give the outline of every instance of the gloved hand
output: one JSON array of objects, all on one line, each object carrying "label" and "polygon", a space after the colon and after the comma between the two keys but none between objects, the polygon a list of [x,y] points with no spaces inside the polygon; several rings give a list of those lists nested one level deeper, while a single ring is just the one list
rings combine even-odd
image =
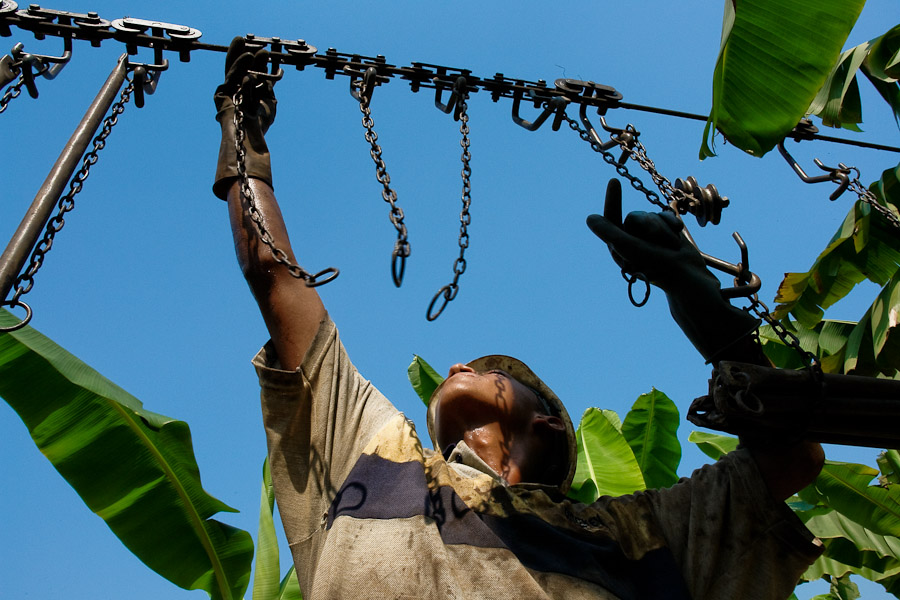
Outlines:
[{"label": "gloved hand", "polygon": [[650,283],[662,289],[666,294],[671,314],[691,342],[709,363],[725,359],[755,363],[766,362],[760,350],[750,337],[758,325],[758,320],[748,313],[733,306],[720,295],[720,281],[708,270],[700,253],[681,233],[685,225],[673,214],[668,212],[659,213],[631,212],[622,222],[621,185],[617,179],[611,179],[608,186],[603,216],[592,214],[587,219],[588,228],[608,245],[614,260],[628,273],[635,274],[639,273]]},{"label": "gloved hand", "polygon": [[277,102],[273,93],[274,81],[270,79],[263,79],[249,73],[251,71],[263,73],[267,72],[269,51],[248,49],[244,38],[235,37],[229,47],[225,63],[225,81],[216,89],[214,100],[217,111],[216,119],[221,124],[222,136],[213,191],[216,196],[224,200],[234,178],[238,176],[235,136],[233,96],[240,86],[242,95],[241,110],[243,118],[245,165],[248,176],[259,179],[272,186],[272,178],[270,158],[264,135],[275,118]]}]

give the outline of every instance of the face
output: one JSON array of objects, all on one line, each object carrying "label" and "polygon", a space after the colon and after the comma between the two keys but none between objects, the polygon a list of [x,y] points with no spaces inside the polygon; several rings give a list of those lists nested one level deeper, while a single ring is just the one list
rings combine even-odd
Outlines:
[{"label": "face", "polygon": [[480,424],[499,423],[513,432],[528,424],[541,405],[533,391],[503,371],[497,370],[478,372],[466,365],[456,364],[451,367],[447,379],[442,383],[434,401],[438,403],[435,409],[434,427],[437,438],[442,445],[462,439],[462,433]]}]

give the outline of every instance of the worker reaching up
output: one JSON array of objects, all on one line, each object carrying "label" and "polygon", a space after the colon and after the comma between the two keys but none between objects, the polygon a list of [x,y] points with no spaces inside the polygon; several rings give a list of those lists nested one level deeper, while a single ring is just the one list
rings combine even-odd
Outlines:
[{"label": "worker reaching up", "polygon": [[[670,488],[582,504],[565,497],[575,469],[576,448],[573,425],[560,398],[527,365],[512,357],[493,355],[454,365],[431,399],[426,420],[432,448],[425,448],[413,424],[355,369],[317,292],[283,264],[297,264],[275,196],[265,133],[276,115],[272,81],[257,74],[266,70],[267,54],[236,37],[226,59],[226,81],[214,94],[223,136],[213,193],[227,201],[238,261],[260,309],[271,339],[253,360],[261,386],[262,409],[275,494],[304,598],[539,599],[766,599],[787,598],[805,569],[823,548],[782,501],[815,479],[824,459],[820,445],[786,440],[755,440]],[[587,224],[609,247],[615,260],[666,291],[673,317],[707,360],[763,361],[751,335],[757,321],[721,298],[718,280],[707,270],[698,252],[680,234],[681,222],[666,214],[633,213],[621,221],[621,189],[615,181],[607,191],[605,216],[591,215]],[[240,89],[240,117],[236,121],[234,101]],[[242,153],[236,150],[235,137],[243,138]]]}]

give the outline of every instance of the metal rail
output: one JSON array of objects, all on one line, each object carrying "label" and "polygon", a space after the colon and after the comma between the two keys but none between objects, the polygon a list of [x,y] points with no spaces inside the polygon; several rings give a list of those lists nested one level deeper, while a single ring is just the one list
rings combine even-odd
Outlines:
[{"label": "metal rail", "polygon": [[[560,115],[568,103],[594,107],[600,115],[617,108],[655,113],[678,118],[706,121],[706,116],[669,109],[622,102],[622,95],[612,87],[589,81],[558,79],[551,86],[544,80],[532,81],[497,73],[491,77],[479,77],[468,69],[418,62],[405,66],[390,64],[381,54],[374,57],[347,53],[329,47],[323,54],[303,39],[289,40],[248,35],[248,41],[270,49],[273,70],[284,64],[302,70],[309,66],[322,69],[329,81],[339,75],[351,77],[351,89],[370,67],[376,70],[375,86],[381,85],[395,78],[407,81],[412,91],[417,92],[424,88],[435,90],[435,104],[442,106],[442,93],[452,91],[458,77],[464,77],[469,95],[484,89],[495,103],[501,98],[513,99],[512,118],[518,125],[534,131],[552,114],[554,131],[560,127]],[[227,46],[200,42],[201,32],[193,27],[142,19],[126,18],[111,20],[103,19],[96,12],[78,13],[48,9],[35,4],[21,10],[13,0],[0,0],[0,37],[11,37],[11,27],[32,32],[38,40],[48,36],[87,41],[96,48],[109,39],[124,44],[129,55],[136,55],[138,47],[153,48],[155,63],[164,64],[164,53],[177,53],[181,62],[190,62],[191,52],[202,51],[227,52]],[[885,151],[900,152],[900,148],[811,133],[803,138],[853,145]],[[523,100],[542,112],[533,120],[524,119],[519,113]]]}]

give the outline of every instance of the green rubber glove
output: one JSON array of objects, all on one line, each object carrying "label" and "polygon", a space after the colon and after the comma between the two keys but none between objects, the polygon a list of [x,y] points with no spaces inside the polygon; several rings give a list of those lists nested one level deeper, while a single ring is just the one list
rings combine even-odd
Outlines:
[{"label": "green rubber glove", "polygon": [[747,312],[733,306],[720,295],[721,283],[708,269],[701,254],[682,234],[684,224],[671,212],[656,213],[632,212],[622,221],[621,184],[617,179],[611,179],[607,188],[604,215],[591,214],[586,221],[591,231],[606,243],[615,261],[628,273],[641,275],[649,282],[665,292],[673,318],[694,346],[709,363],[725,359],[766,364],[765,360],[757,344],[753,343],[751,336],[759,324],[758,320]]},{"label": "green rubber glove", "polygon": [[266,73],[268,66],[268,50],[247,48],[245,38],[235,37],[229,47],[225,63],[225,81],[215,90],[214,101],[217,111],[216,119],[221,125],[222,135],[213,191],[217,197],[224,200],[233,181],[238,175],[235,137],[233,96],[240,86],[242,97],[241,108],[243,115],[245,165],[248,176],[259,179],[272,186],[271,161],[264,135],[275,118],[277,102],[274,95],[274,81],[257,77],[249,72]]}]

